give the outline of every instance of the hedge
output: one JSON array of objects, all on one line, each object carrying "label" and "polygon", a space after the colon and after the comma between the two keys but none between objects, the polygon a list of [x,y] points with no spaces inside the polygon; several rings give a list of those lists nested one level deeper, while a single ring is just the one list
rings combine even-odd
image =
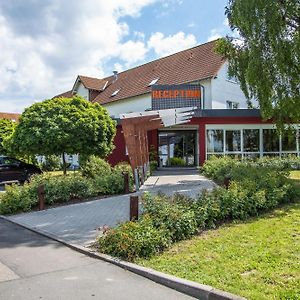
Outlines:
[{"label": "hedge", "polygon": [[67,176],[52,176],[46,173],[45,174],[33,176],[30,182],[25,182],[24,185],[19,185],[15,184],[6,187],[6,192],[0,195],[0,214],[10,214],[23,211],[24,212],[30,210],[38,205],[38,197],[37,190],[40,185],[43,184],[45,188],[45,203],[48,205],[67,202],[76,199],[85,199],[103,195],[122,194],[124,190],[123,170],[129,173],[131,191],[133,188],[133,178],[131,168],[124,164],[109,169],[107,173],[101,173],[100,175],[94,174],[90,177],[79,174],[71,174]]},{"label": "hedge", "polygon": [[[114,229],[108,230],[98,241],[101,252],[129,260],[133,260],[139,257],[147,257],[155,254],[166,248],[172,243],[189,238],[198,232],[209,228],[213,228],[222,223],[232,220],[244,220],[252,216],[256,216],[281,204],[291,202],[300,196],[298,191],[288,178],[287,165],[274,161],[254,162],[241,162],[226,157],[209,161],[203,168],[203,172],[210,177],[222,182],[226,176],[231,175],[231,181],[228,188],[220,186],[211,192],[203,191],[195,200],[178,194],[173,197],[169,197],[162,195],[154,196],[149,194],[145,194],[142,201],[143,210],[144,214],[138,222],[129,222],[121,224]],[[145,234],[149,229],[149,236]],[[150,236],[153,232],[153,240]]]}]

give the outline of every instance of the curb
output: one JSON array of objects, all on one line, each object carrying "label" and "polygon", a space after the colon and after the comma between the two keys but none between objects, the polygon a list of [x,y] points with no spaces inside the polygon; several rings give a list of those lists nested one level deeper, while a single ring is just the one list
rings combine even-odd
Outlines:
[{"label": "curb", "polygon": [[66,242],[58,237],[47,232],[33,228],[28,227],[21,223],[16,222],[4,216],[0,216],[0,218],[14,224],[33,232],[58,242],[76,251],[86,255],[115,265],[119,267],[151,280],[157,283],[173,289],[177,291],[201,300],[247,300],[245,298],[220,290],[210,286],[183,279],[144,267],[112,257],[108,255],[89,250],[84,247]]}]

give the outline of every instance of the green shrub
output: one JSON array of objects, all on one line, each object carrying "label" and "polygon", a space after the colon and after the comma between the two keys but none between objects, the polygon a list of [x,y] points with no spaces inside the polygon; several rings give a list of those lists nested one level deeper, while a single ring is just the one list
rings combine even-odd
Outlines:
[{"label": "green shrub", "polygon": [[154,145],[150,145],[149,157],[149,161],[157,161],[158,157],[158,154],[155,146]]},{"label": "green shrub", "polygon": [[150,174],[152,174],[156,169],[157,171],[158,166],[158,162],[156,161],[150,161]]},{"label": "green shrub", "polygon": [[185,166],[185,162],[182,158],[176,157],[171,157],[173,158],[169,158],[168,163],[168,165],[173,166]]},{"label": "green shrub", "polygon": [[29,211],[33,207],[37,205],[38,201],[37,190],[34,194],[34,189],[30,188],[28,183],[25,183],[23,187],[15,184],[6,187],[6,193],[1,194],[0,199],[0,214],[10,214],[19,211]]},{"label": "green shrub", "polygon": [[70,176],[51,176],[47,175],[40,175],[34,176],[30,182],[26,182],[23,186],[17,185],[7,186],[6,192],[1,195],[0,202],[0,214],[8,214],[20,211],[27,211],[38,205],[38,196],[37,191],[39,186],[43,184],[45,188],[45,203],[49,205],[56,203],[68,202],[70,200],[86,198],[94,196],[98,194],[93,185],[92,181],[80,175]]},{"label": "green shrub", "polygon": [[[122,176],[123,179],[123,173],[128,173],[129,177],[129,189],[130,191],[134,191],[134,178],[132,169],[129,163],[125,162],[120,162],[112,169],[121,176]],[[121,184],[124,185],[124,183]],[[124,190],[124,187],[123,188]]]},{"label": "green shrub", "polygon": [[251,177],[255,177],[261,176],[264,170],[282,172],[283,176],[287,176],[289,171],[293,169],[300,169],[300,157],[290,156],[283,158],[276,157],[272,158],[265,157],[258,159],[254,161],[248,160],[240,161],[227,156],[219,158],[215,156],[206,161],[201,170],[203,174],[215,180],[220,183],[223,183],[225,177],[229,176],[230,178],[235,180],[251,176]]},{"label": "green shrub", "polygon": [[81,171],[83,176],[90,178],[100,177],[108,175],[112,172],[110,164],[104,160],[96,156],[92,155],[87,159],[84,162],[81,166]]},{"label": "green shrub", "polygon": [[231,171],[233,167],[238,165],[241,163],[240,162],[228,156],[227,156],[220,158],[214,156],[207,160],[201,169],[201,172],[208,177],[213,179],[221,183],[223,182],[225,177],[231,176]]},{"label": "green shrub", "polygon": [[[225,221],[239,219],[244,220],[251,216],[255,216],[262,212],[272,209],[282,203],[290,202],[298,196],[299,191],[293,187],[287,176],[288,163],[279,163],[275,160],[269,161],[265,159],[255,162],[244,161],[244,162],[234,160],[228,157],[213,159],[204,164],[203,172],[216,180],[222,182],[226,176],[230,176],[231,180],[228,188],[219,187],[210,192],[204,191],[195,199],[177,194],[172,197],[161,195],[155,196],[145,193],[142,202],[142,206],[146,219],[137,223],[129,222],[120,225],[104,237],[99,239],[100,251],[129,260],[133,260],[138,257],[148,257],[167,247],[168,243],[172,243],[190,237],[198,231],[208,228],[213,228]],[[153,236],[152,240],[146,232]],[[162,243],[162,235],[165,238]]]},{"label": "green shrub", "polygon": [[100,251],[129,261],[133,261],[139,257],[149,257],[169,246],[170,242],[169,232],[161,228],[154,227],[151,218],[148,216],[144,216],[139,222],[126,222],[113,229],[108,230],[103,237],[100,237],[98,241]]},{"label": "green shrub", "polygon": [[62,166],[61,159],[62,158],[56,155],[47,155],[49,156],[45,156],[45,160],[41,165],[41,169],[44,171],[53,171],[60,170]]},{"label": "green shrub", "polygon": [[194,212],[187,207],[175,202],[170,202],[172,201],[170,197],[162,196],[153,196],[145,192],[143,199],[143,207],[144,213],[150,215],[153,220],[153,223],[156,228],[163,228],[169,230],[172,241],[177,241],[191,237],[195,233],[197,229],[196,224],[197,226]]}]

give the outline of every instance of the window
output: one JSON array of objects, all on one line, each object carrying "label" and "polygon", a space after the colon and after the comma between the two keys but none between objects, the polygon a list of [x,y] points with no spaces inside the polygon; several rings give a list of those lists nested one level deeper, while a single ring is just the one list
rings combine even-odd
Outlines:
[{"label": "window", "polygon": [[16,165],[18,166],[20,162],[12,158],[7,157],[3,157],[2,160],[1,164],[8,165]]},{"label": "window", "polygon": [[286,134],[282,136],[282,151],[295,152],[296,152],[297,148],[297,141],[296,143],[297,131],[295,130],[290,131],[292,132],[287,132]]},{"label": "window", "polygon": [[240,130],[226,130],[226,136],[225,134],[226,140],[226,151],[231,152],[237,152],[241,151],[241,134]]},{"label": "window", "polygon": [[218,152],[223,152],[223,130],[207,130],[207,152],[213,153]]},{"label": "window", "polygon": [[263,129],[263,151],[266,152],[279,152],[279,137],[275,129]]},{"label": "window", "polygon": [[246,152],[258,152],[260,151],[259,142],[259,129],[244,129],[243,132],[243,151]]},{"label": "window", "polygon": [[230,101],[226,101],[227,109],[238,109],[239,107],[239,103],[238,102]]},{"label": "window", "polygon": [[148,86],[151,86],[156,84],[159,79],[160,78],[155,78],[157,79],[154,79],[150,82]]},{"label": "window", "polygon": [[115,91],[111,94],[111,97],[115,96],[119,93],[120,89],[119,89]]},{"label": "window", "polygon": [[233,83],[239,83],[238,78],[235,76],[230,76],[227,72],[227,79],[226,77],[227,81],[229,81]]},{"label": "window", "polygon": [[236,124],[232,125],[224,124],[214,129],[214,125],[207,125],[206,136],[206,156],[208,160],[213,155],[217,155],[221,156],[225,155],[245,159],[253,159],[265,156],[279,156],[283,157],[291,154],[300,157],[300,130],[298,126],[289,132],[279,137],[277,130],[273,126],[269,125],[249,124],[244,126]]}]

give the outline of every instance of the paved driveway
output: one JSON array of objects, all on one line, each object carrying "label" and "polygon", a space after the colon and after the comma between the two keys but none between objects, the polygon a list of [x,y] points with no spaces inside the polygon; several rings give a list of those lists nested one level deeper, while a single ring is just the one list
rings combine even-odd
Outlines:
[{"label": "paved driveway", "polygon": [[106,262],[88,257],[80,253],[73,251],[61,244],[42,236],[0,219],[0,299],[5,300],[19,299],[26,300],[40,299],[49,300],[66,300],[70,299],[77,300],[83,299],[124,300],[137,300],[141,299],[146,300],[162,300],[167,299],[182,300],[195,299],[113,265]]},{"label": "paved driveway", "polygon": [[[129,195],[122,195],[76,204],[54,208],[43,211],[32,212],[11,216],[8,218],[19,224],[45,232],[55,236],[69,243],[80,245],[87,245],[94,240],[96,236],[101,233],[97,229],[105,225],[112,227],[121,222],[129,219]],[[165,170],[156,172],[153,176],[149,177],[137,195],[147,191],[153,193],[162,192],[171,195],[177,192],[185,194],[194,197],[198,194],[201,189],[211,189],[216,185],[205,177],[199,175],[197,170]]]}]

